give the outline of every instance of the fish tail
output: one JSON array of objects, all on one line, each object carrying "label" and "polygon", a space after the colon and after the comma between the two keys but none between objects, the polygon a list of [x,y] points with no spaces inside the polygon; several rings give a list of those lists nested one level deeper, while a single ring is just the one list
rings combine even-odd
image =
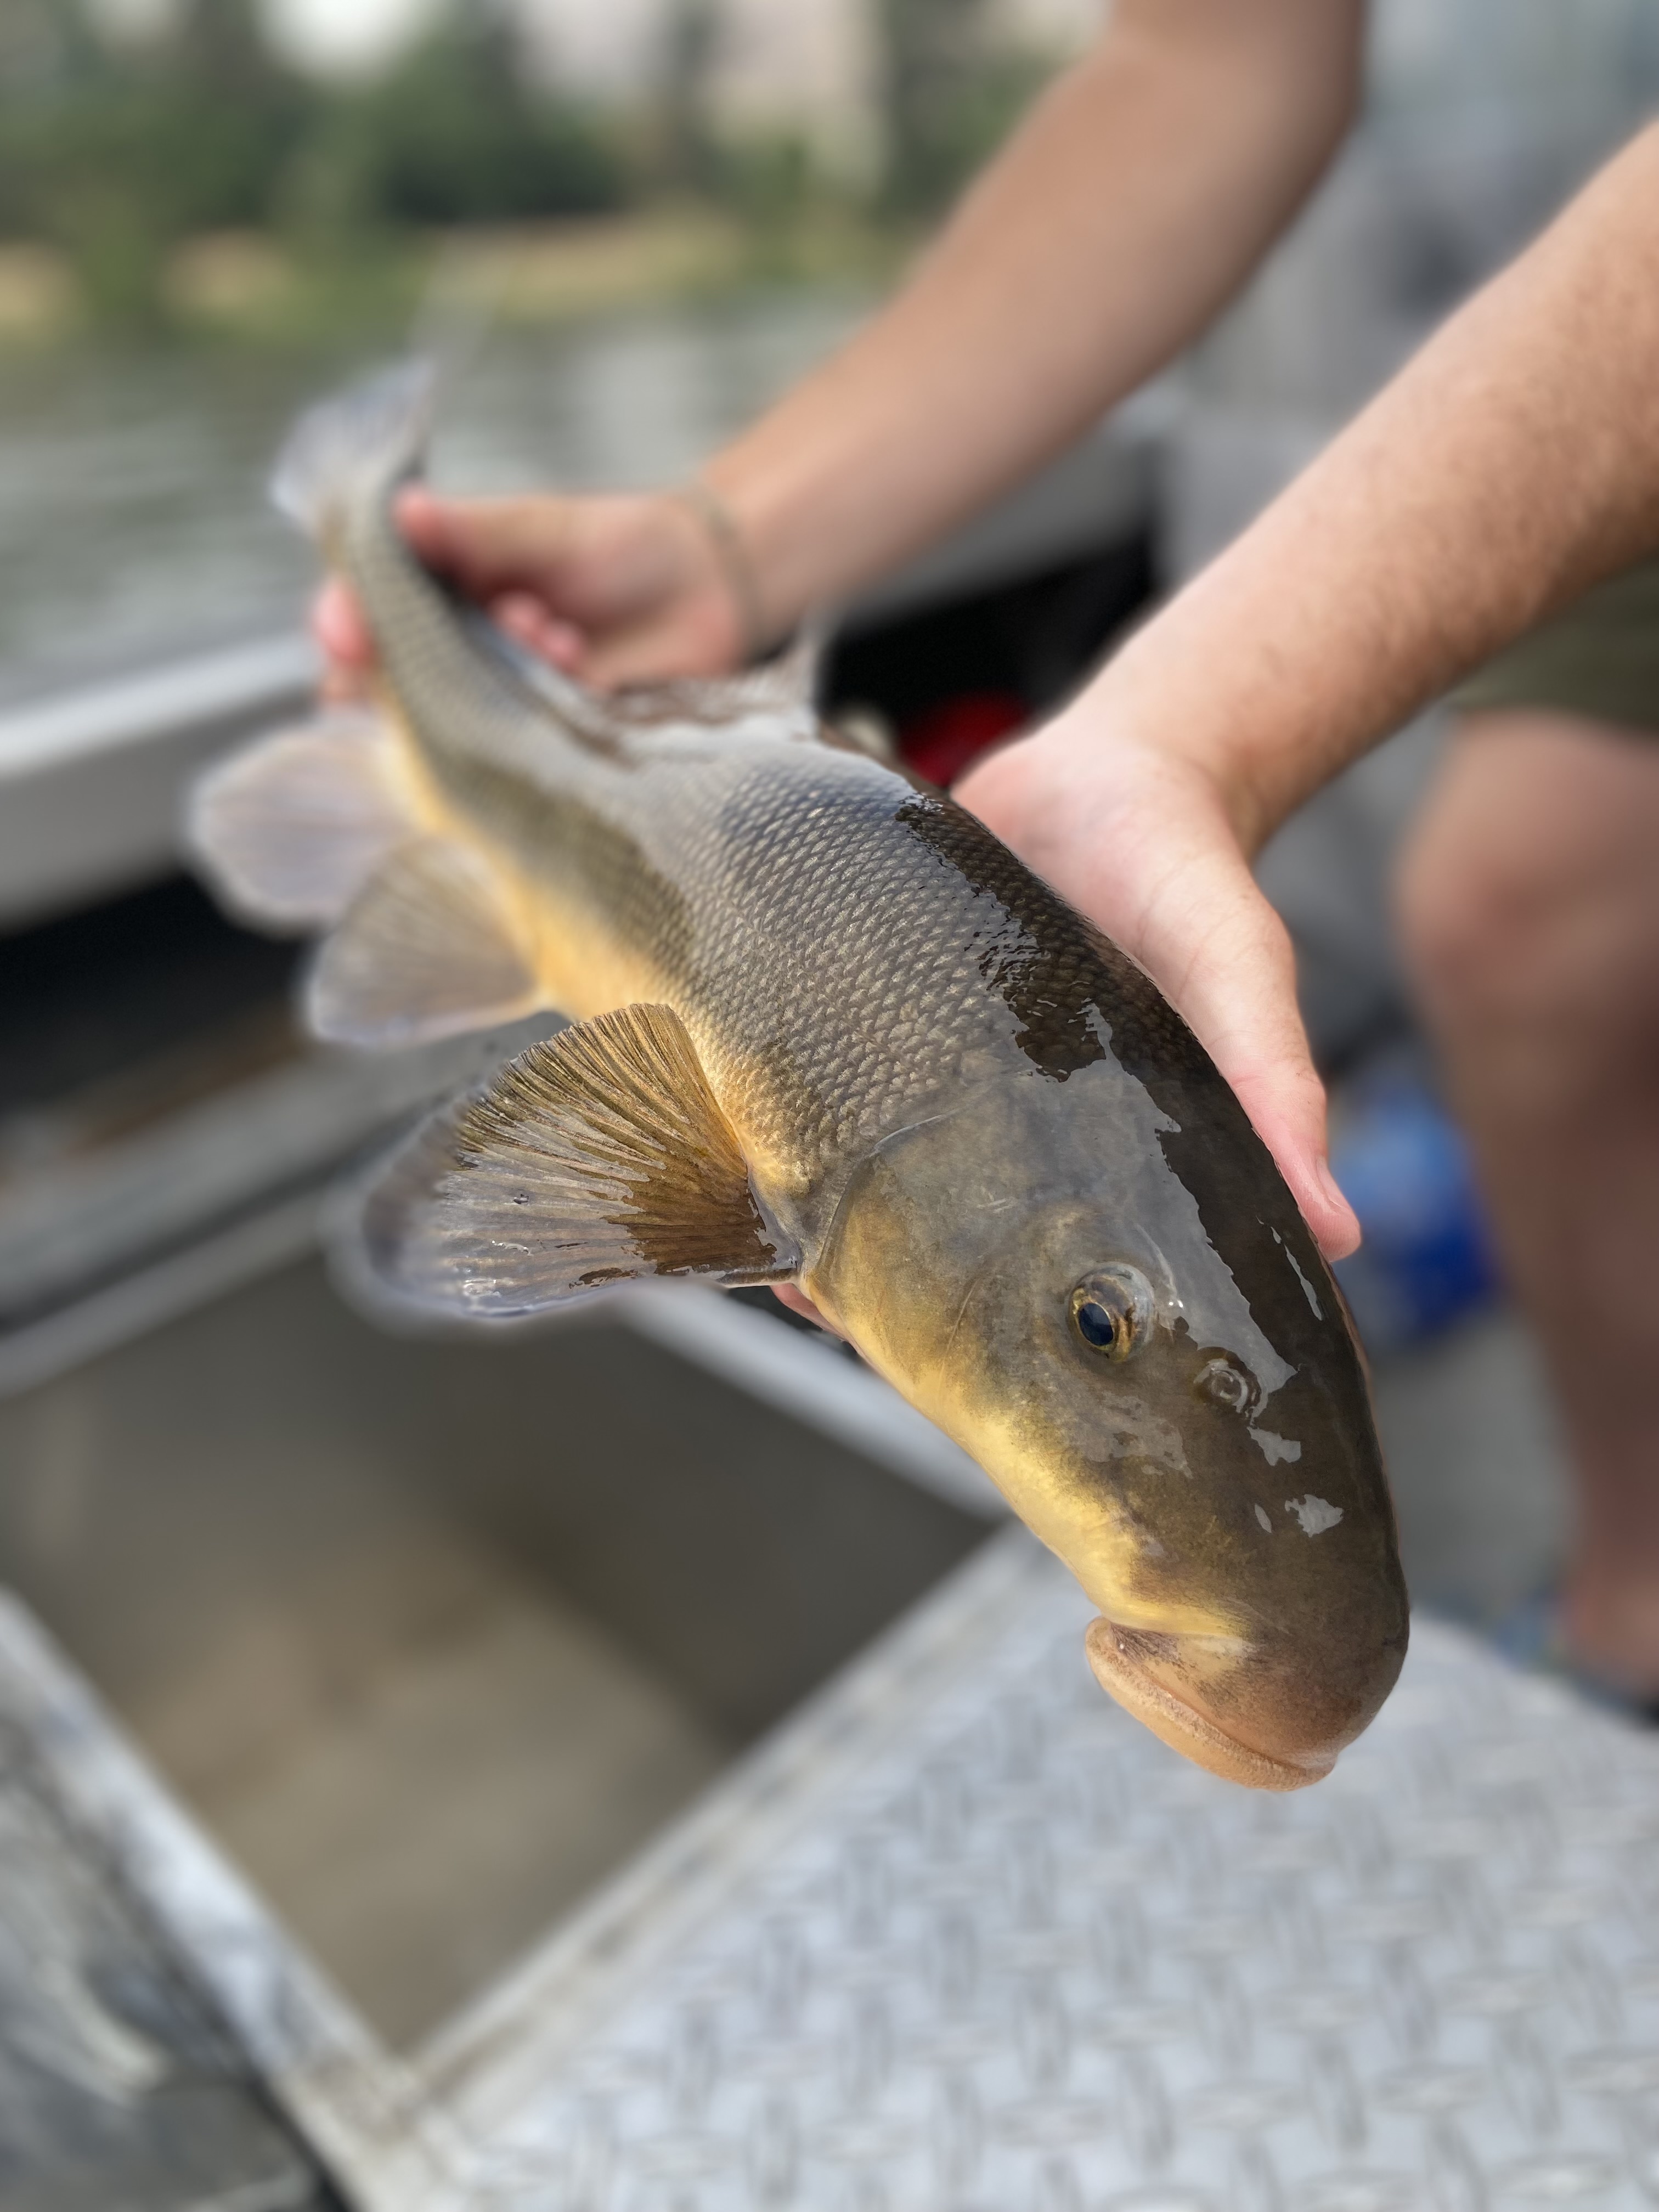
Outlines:
[{"label": "fish tail", "polygon": [[438,374],[434,362],[417,358],[382,372],[314,406],[300,418],[280,455],[270,483],[270,495],[279,510],[319,541],[327,540],[340,517],[363,500],[381,496],[419,470],[428,438]]}]

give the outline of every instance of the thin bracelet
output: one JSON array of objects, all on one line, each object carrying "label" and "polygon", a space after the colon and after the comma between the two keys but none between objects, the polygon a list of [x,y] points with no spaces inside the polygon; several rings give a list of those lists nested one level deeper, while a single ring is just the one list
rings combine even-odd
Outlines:
[{"label": "thin bracelet", "polygon": [[739,526],[719,493],[701,477],[692,477],[667,495],[685,507],[701,523],[708,537],[738,618],[744,660],[752,660],[770,641],[770,630],[757,580]]}]

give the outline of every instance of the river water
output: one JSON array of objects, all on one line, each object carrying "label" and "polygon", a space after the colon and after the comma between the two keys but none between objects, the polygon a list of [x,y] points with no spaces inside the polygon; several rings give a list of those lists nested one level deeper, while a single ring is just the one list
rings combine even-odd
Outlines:
[{"label": "river water", "polygon": [[[269,508],[262,490],[273,454],[296,409],[365,364],[342,352],[173,346],[0,356],[0,703],[210,642],[283,627],[299,618],[316,570],[310,551]],[[481,345],[447,397],[434,457],[434,478],[459,490],[521,488],[530,483],[634,486],[676,479],[848,331],[868,307],[866,295],[838,289],[769,293],[693,309],[678,306],[544,330],[500,329]]]}]

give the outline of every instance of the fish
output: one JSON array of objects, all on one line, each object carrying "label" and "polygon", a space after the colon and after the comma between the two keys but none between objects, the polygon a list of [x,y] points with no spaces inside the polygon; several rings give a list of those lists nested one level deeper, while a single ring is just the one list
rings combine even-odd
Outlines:
[{"label": "fish", "polygon": [[568,1021],[416,1129],[370,1182],[350,1225],[353,1270],[402,1306],[490,1321],[554,1311],[637,1278],[798,1285],[878,1373],[973,1456],[1097,1607],[1086,1655],[1103,1687],[1170,1747],[1237,1784],[1283,1791],[1317,1781],[1381,1708],[1404,1660],[1409,1611],[1365,1367],[1338,1289],[1273,1160],[1203,1046],[1139,966],[947,795],[841,742],[815,712],[811,651],[798,648],[741,673],[599,695],[524,653],[415,559],[392,519],[392,492],[422,467],[433,393],[428,373],[405,366],[303,417],[277,467],[276,495],[356,592],[380,656],[372,702],[266,739],[212,771],[195,793],[190,836],[203,869],[234,909],[268,926],[319,933],[304,1000],[319,1037],[391,1048],[548,1011]]}]

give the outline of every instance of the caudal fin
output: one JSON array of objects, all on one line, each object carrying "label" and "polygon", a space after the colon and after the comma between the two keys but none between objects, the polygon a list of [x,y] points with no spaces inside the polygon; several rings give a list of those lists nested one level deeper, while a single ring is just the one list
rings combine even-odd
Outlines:
[{"label": "caudal fin", "polygon": [[433,362],[416,359],[377,374],[319,404],[301,416],[280,454],[269,486],[273,501],[284,514],[319,540],[326,539],[337,516],[361,500],[380,495],[418,469],[427,443],[438,373]]}]

